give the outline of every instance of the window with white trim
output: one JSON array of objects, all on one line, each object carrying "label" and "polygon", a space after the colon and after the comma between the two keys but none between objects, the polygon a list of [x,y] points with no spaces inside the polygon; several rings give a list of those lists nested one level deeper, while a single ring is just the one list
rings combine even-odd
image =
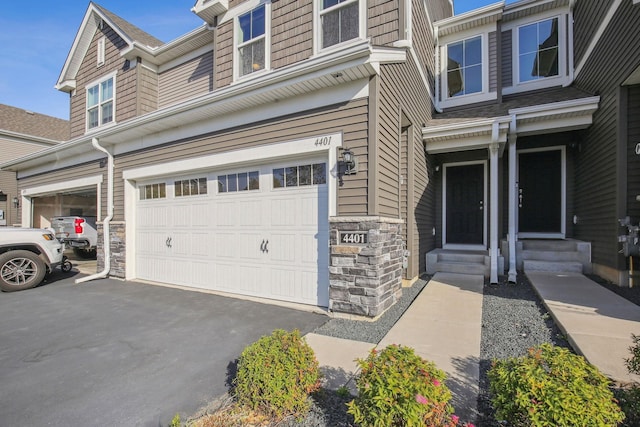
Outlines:
[{"label": "window with white trim", "polygon": [[531,81],[559,75],[559,19],[556,17],[554,18],[522,26],[518,28],[518,82],[527,82]]},{"label": "window with white trim", "polygon": [[481,35],[475,37],[452,43],[447,44],[447,96],[452,97],[482,92],[483,88],[482,39]]},{"label": "window with white trim", "polygon": [[267,68],[267,22],[266,15],[268,11],[266,4],[262,4],[254,9],[238,17],[237,57],[238,59],[238,75],[241,77]]},{"label": "window with white trim", "polygon": [[319,17],[321,30],[319,35],[320,39],[319,47],[322,49],[361,37],[361,16],[359,0],[320,0],[320,6]]},{"label": "window with white trim", "polygon": [[87,122],[87,129],[90,130],[113,122],[115,116],[114,93],[115,77],[112,76],[91,86],[88,86],[86,90]]},{"label": "window with white trim", "polygon": [[249,172],[243,172],[224,175],[220,175],[217,177],[218,183],[218,193],[233,193],[243,191],[259,190],[259,171],[251,171]]}]

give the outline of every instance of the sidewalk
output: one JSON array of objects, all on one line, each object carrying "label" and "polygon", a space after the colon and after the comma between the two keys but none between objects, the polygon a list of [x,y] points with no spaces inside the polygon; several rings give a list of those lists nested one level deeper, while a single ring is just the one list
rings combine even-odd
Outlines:
[{"label": "sidewalk", "polygon": [[[430,361],[447,373],[447,383],[453,394],[452,403],[461,419],[475,419],[477,412],[477,398],[479,387],[479,366],[483,288],[483,276],[437,273],[378,345],[379,350],[390,344],[397,344],[414,348],[417,354]],[[357,372],[355,358],[365,358],[374,345],[369,343],[358,342],[312,334],[307,334],[306,339],[315,352],[326,380],[325,386],[336,389],[344,384],[355,393],[353,378]]]},{"label": "sidewalk", "polygon": [[633,381],[640,382],[640,376],[628,374],[624,361],[631,356],[629,348],[633,344],[631,334],[640,335],[640,307],[601,286],[583,275],[574,273],[528,272],[527,276],[559,327],[566,335],[574,350],[582,355],[591,363],[597,367],[607,376],[616,381],[625,382]]}]

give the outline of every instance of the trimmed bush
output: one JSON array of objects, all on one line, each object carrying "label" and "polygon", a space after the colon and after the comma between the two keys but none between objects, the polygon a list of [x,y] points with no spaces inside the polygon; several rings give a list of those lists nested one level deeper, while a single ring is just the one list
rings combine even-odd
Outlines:
[{"label": "trimmed bush", "polygon": [[368,357],[357,361],[361,371],[357,381],[358,396],[348,404],[348,413],[354,416],[355,422],[363,426],[381,427],[402,426],[455,426],[459,418],[452,416],[453,409],[448,403],[451,398],[451,393],[444,383],[445,374],[432,363],[426,361],[415,354],[413,348],[391,345],[379,352],[372,350]]},{"label": "trimmed bush", "polygon": [[488,374],[493,405],[496,411],[496,419],[506,421],[512,426],[616,426],[624,419],[624,415],[619,408],[609,387],[609,380],[583,358],[572,353],[565,349],[547,344],[543,344],[538,347],[530,349],[527,356],[494,362]]},{"label": "trimmed bush", "polygon": [[312,349],[300,335],[298,330],[289,333],[283,330],[276,330],[269,336],[265,336],[244,349],[239,359],[237,374],[234,381],[235,387],[235,394],[239,404],[274,418],[279,419],[289,415],[301,418],[308,412],[310,406],[309,395],[320,387],[320,376],[318,362]]}]

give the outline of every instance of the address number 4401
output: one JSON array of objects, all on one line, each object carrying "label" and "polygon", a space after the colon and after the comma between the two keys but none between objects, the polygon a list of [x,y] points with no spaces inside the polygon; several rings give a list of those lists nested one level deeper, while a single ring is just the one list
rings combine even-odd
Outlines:
[{"label": "address number 4401", "polygon": [[331,141],[332,137],[330,136],[326,136],[324,137],[320,137],[315,139],[314,145],[317,147],[322,147],[331,145]]}]

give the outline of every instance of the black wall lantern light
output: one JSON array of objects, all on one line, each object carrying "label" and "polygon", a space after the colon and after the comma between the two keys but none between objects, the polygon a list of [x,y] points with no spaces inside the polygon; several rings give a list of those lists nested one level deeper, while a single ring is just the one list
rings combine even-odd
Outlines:
[{"label": "black wall lantern light", "polygon": [[351,175],[357,173],[357,169],[358,163],[356,157],[350,149],[343,149],[342,155],[343,161],[346,167],[346,169],[344,172],[345,175]]},{"label": "black wall lantern light", "polygon": [[15,208],[18,208],[19,206],[19,201],[18,197],[14,197],[13,200],[13,204]]}]

